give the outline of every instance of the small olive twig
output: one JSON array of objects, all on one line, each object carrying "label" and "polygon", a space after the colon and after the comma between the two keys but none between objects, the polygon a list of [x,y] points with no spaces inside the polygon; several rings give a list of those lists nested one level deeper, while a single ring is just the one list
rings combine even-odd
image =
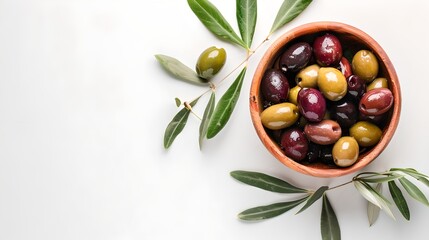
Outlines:
[{"label": "small olive twig", "polygon": [[[327,189],[327,191],[342,187],[343,186],[353,183],[355,181],[364,180],[372,177],[379,176],[392,176],[394,175],[392,171],[388,171],[384,172],[363,172],[358,174],[351,179],[353,180],[351,180]],[[359,177],[363,175],[368,175],[370,176]]]},{"label": "small olive twig", "polygon": [[188,102],[184,102],[184,105],[186,109],[187,109],[195,116],[200,120],[202,120],[202,118],[197,114],[193,111],[192,107]]}]

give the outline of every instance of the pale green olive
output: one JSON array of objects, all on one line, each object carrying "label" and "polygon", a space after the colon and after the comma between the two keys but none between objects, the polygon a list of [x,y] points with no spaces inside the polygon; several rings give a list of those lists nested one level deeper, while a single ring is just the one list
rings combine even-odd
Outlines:
[{"label": "pale green olive", "polygon": [[217,48],[213,46],[212,46],[203,51],[199,57],[196,64],[196,71],[199,77],[208,81],[209,80],[221,70],[224,65],[226,61],[226,51],[222,48]]},{"label": "pale green olive", "polygon": [[353,73],[368,83],[369,83],[377,77],[379,69],[379,66],[378,61],[375,55],[371,52],[367,50],[359,50],[354,56],[352,60],[352,67]]},{"label": "pale green olive", "polygon": [[382,132],[380,128],[376,125],[372,123],[365,121],[360,121],[356,123],[351,127],[349,132],[351,136],[355,138],[359,145],[360,146],[365,147],[369,147],[374,145],[378,143],[381,138],[382,134]]},{"label": "pale green olive", "polygon": [[367,86],[366,90],[367,92],[373,89],[378,88],[388,88],[388,82],[386,78],[380,77],[375,79]]},{"label": "pale green olive", "polygon": [[317,83],[318,73],[320,68],[317,64],[313,64],[313,65],[308,66],[303,69],[299,71],[295,78],[296,83],[301,87],[311,88],[315,88],[317,87]]},{"label": "pale green olive", "polygon": [[299,92],[302,88],[300,86],[296,85],[296,86],[290,89],[288,98],[289,102],[290,102],[296,105],[298,104],[297,101],[298,94]]},{"label": "pale green olive", "polygon": [[347,82],[345,77],[338,69],[331,67],[321,67],[319,71],[318,78],[317,82],[319,89],[326,98],[332,101],[337,101],[341,99],[346,95],[347,91]]},{"label": "pale green olive", "polygon": [[290,126],[294,124],[298,120],[299,116],[299,112],[298,107],[294,104],[286,102],[288,103],[282,103],[273,105],[265,109],[261,114],[261,120],[263,125],[267,128],[273,130],[277,130],[285,128]]},{"label": "pale green olive", "polygon": [[334,162],[337,166],[343,167],[347,167],[353,165],[356,161],[358,159],[359,153],[359,147],[358,143],[355,139],[355,138],[348,136],[344,136],[339,139],[334,145],[332,150],[332,154]]}]

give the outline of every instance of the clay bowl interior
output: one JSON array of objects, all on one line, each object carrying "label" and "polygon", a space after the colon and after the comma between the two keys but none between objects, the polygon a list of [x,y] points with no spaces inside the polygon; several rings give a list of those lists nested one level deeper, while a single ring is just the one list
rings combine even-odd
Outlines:
[{"label": "clay bowl interior", "polygon": [[[250,107],[252,122],[261,141],[272,155],[289,168],[301,173],[317,177],[336,177],[356,172],[375,160],[386,147],[393,136],[399,121],[401,106],[401,100],[400,87],[394,67],[387,55],[380,45],[371,36],[356,28],[342,23],[332,22],[315,22],[302,25],[287,32],[281,36],[271,45],[262,58],[255,72],[251,86],[250,95]],[[390,90],[392,91],[394,98],[393,106],[390,110],[387,122],[385,126],[382,130],[382,136],[379,142],[369,150],[360,155],[356,163],[349,167],[341,168],[320,163],[308,164],[301,164],[285,156],[279,145],[270,137],[261,122],[260,114],[263,110],[263,101],[260,96],[260,85],[264,72],[268,69],[275,67],[275,63],[279,56],[288,46],[299,41],[313,42],[315,37],[325,32],[329,32],[336,35],[339,39],[343,46],[344,56],[347,49],[354,53],[359,50],[364,49],[370,50],[377,56],[379,63],[379,77],[383,77],[387,78]]]}]

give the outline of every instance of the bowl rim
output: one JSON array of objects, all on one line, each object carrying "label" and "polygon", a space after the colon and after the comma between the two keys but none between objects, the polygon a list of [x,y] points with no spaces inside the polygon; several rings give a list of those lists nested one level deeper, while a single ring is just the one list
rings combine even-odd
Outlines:
[{"label": "bowl rim", "polygon": [[[250,103],[250,112],[253,125],[262,143],[275,158],[291,169],[310,176],[327,178],[343,176],[358,171],[369,164],[378,157],[387,146],[394,134],[398,125],[401,111],[401,94],[399,81],[394,67],[392,63],[384,50],[373,38],[363,31],[353,26],[341,22],[325,21],[307,23],[296,27],[286,32],[276,39],[266,51],[259,63],[255,71],[251,84],[249,101]],[[260,84],[263,74],[275,56],[287,43],[301,36],[309,34],[313,34],[324,31],[329,32],[335,32],[351,34],[361,39],[365,44],[377,57],[382,64],[385,65],[386,71],[389,78],[389,89],[392,91],[394,98],[393,108],[390,121],[383,131],[381,139],[371,150],[364,154],[359,156],[358,161],[350,167],[342,168],[328,168],[324,169],[318,168],[314,168],[309,165],[305,165],[297,162],[287,157],[276,143],[267,134],[262,124],[260,116],[261,109],[259,99]]]}]

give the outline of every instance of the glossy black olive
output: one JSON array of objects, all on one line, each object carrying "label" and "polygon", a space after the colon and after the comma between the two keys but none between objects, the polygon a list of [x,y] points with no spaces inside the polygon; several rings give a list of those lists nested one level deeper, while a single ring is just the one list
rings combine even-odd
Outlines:
[{"label": "glossy black olive", "polygon": [[282,55],[280,59],[279,64],[280,69],[284,72],[288,72],[290,71],[295,72],[303,68],[307,65],[311,58],[312,54],[312,49],[310,45],[308,43],[304,42],[300,42],[294,44],[286,49],[286,50]]}]

